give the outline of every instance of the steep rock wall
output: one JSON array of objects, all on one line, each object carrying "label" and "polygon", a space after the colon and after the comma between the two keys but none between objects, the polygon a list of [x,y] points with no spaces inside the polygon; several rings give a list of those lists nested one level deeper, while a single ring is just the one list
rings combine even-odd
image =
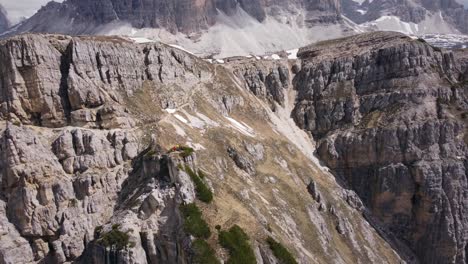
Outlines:
[{"label": "steep rock wall", "polygon": [[468,225],[468,196],[466,126],[467,96],[462,68],[452,53],[437,49],[420,40],[412,40],[400,34],[376,32],[322,43],[301,49],[299,56],[302,61],[301,69],[294,79],[295,87],[298,93],[297,103],[293,113],[296,123],[313,134],[318,141],[317,154],[344,182],[356,191],[377,218],[392,233],[412,247],[422,263],[467,263]]}]

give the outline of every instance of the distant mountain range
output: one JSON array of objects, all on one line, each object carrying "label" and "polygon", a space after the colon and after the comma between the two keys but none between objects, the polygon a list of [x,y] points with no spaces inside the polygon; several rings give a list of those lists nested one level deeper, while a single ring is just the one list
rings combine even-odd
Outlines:
[{"label": "distant mountain range", "polygon": [[423,28],[416,30],[424,33],[440,33],[440,31],[448,31],[464,33],[468,33],[468,12],[463,5],[453,0],[367,0],[363,1],[351,0],[342,0],[342,10],[344,15],[359,24],[378,20],[383,17],[387,16],[391,16],[399,18],[403,22],[419,25],[423,25]]},{"label": "distant mountain range", "polygon": [[68,0],[62,3],[51,2],[42,8],[33,16],[22,24],[16,31],[21,32],[29,31],[38,32],[54,32],[78,34],[86,34],[95,33],[105,24],[119,22],[126,22],[137,28],[163,28],[172,33],[180,32],[185,33],[199,32],[213,26],[217,21],[217,16],[219,11],[229,15],[234,15],[238,6],[258,21],[263,21],[269,16],[280,18],[286,15],[300,16],[305,24],[325,23],[336,23],[340,18],[340,2],[336,0],[320,0],[316,1],[296,0],[291,1],[279,0],[264,1],[256,0],[152,0],[144,1],[110,0],[95,1],[89,0]]},{"label": "distant mountain range", "polygon": [[[87,34],[124,35],[154,39],[183,46],[200,55],[218,54],[224,56],[241,55],[291,49],[306,45],[314,41],[367,31],[379,30],[396,31],[414,35],[435,34],[468,34],[468,11],[460,4],[454,0],[274,0],[150,0],[140,1],[118,0],[67,0],[62,3],[50,2],[39,10],[36,14],[4,33],[3,37],[25,32],[61,33],[75,35]],[[6,29],[0,14],[0,33]]]}]

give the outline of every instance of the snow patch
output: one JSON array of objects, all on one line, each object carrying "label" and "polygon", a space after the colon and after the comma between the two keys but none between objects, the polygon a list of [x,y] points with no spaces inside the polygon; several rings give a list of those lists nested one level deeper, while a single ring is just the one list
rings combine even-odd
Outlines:
[{"label": "snow patch", "polygon": [[367,13],[367,11],[362,9],[357,9],[356,11],[361,14],[363,15]]},{"label": "snow patch", "polygon": [[443,19],[442,15],[439,11],[438,13],[427,15],[425,19],[418,24],[410,22],[406,22],[402,21],[399,17],[393,16],[383,16],[373,21],[368,22],[358,25],[364,29],[369,30],[394,31],[403,33],[409,35],[416,35],[436,33],[446,34],[459,33],[452,26]]},{"label": "snow patch", "polygon": [[130,37],[131,40],[136,43],[141,44],[148,43],[152,43],[156,41],[154,40],[142,37]]},{"label": "snow patch", "polygon": [[237,130],[243,134],[251,137],[255,137],[255,131],[251,128],[245,125],[230,117],[225,117],[232,125],[230,126]]},{"label": "snow patch", "polygon": [[170,46],[177,49],[184,51],[190,54],[195,55],[190,51],[181,46],[173,44],[169,44],[169,46]]},{"label": "snow patch", "polygon": [[294,50],[290,50],[286,51],[288,55],[288,59],[297,59],[297,56],[299,49],[292,49]]},{"label": "snow patch", "polygon": [[198,143],[188,142],[186,142],[186,145],[194,149],[195,151],[206,150],[206,148],[202,145]]},{"label": "snow patch", "polygon": [[165,109],[166,112],[170,114],[173,114],[177,112],[177,109],[172,109],[169,108]]},{"label": "snow patch", "polygon": [[185,118],[178,114],[174,114],[174,117],[180,121],[186,124],[190,124],[189,123]]},{"label": "snow patch", "polygon": [[191,115],[184,111],[184,114],[187,118],[190,124],[190,126],[195,127],[193,128],[204,129],[206,125],[206,123],[204,121],[197,117]]},{"label": "snow patch", "polygon": [[282,58],[279,56],[280,55],[274,54],[270,57],[274,60],[279,60]]},{"label": "snow patch", "polygon": [[219,123],[216,122],[211,119],[203,114],[199,113],[196,113],[197,116],[201,119],[209,126],[214,127],[218,127],[220,126]]}]

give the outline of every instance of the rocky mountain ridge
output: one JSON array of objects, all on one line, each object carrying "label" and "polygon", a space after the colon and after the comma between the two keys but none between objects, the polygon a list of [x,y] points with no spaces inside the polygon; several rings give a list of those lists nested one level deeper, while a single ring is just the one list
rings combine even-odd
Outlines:
[{"label": "rocky mountain ridge", "polygon": [[[466,154],[466,102],[467,54],[463,50],[455,53],[432,47],[421,39],[415,40],[398,33],[374,32],[320,43],[300,49],[297,60],[242,58],[223,64],[212,64],[180,50],[158,43],[136,44],[119,37],[73,37],[57,35],[22,35],[0,42],[0,76],[2,133],[1,142],[1,209],[0,256],[3,263],[62,262],[103,263],[108,256],[120,263],[190,263],[192,239],[183,231],[178,206],[195,201],[193,182],[182,168],[186,165],[206,173],[205,181],[214,192],[213,204],[198,203],[212,231],[219,224],[224,230],[236,224],[245,229],[257,254],[257,263],[275,263],[275,257],[265,244],[265,236],[272,236],[286,245],[300,263],[349,262],[384,263],[466,263],[468,234]],[[101,232],[110,232],[116,224],[129,235],[133,247],[115,252],[96,243]],[[180,143],[192,146],[197,153],[182,158],[178,155],[168,155],[165,149]],[[227,256],[213,235],[208,241],[222,260]],[[314,152],[331,170],[337,180],[315,159]]]},{"label": "rocky mountain ridge", "polygon": [[298,56],[302,59],[302,69],[295,79],[298,96],[293,115],[298,125],[312,133],[318,142],[317,152],[320,159],[353,189],[357,192],[376,217],[389,228],[392,233],[410,245],[422,263],[467,263],[467,195],[465,121],[466,105],[466,72],[461,53],[455,55],[430,46],[422,40],[407,41],[401,34],[372,33],[373,44],[363,35],[328,42],[301,49]]},{"label": "rocky mountain ridge", "polygon": [[[136,44],[120,37],[73,37],[58,35],[35,35],[27,34],[0,41],[0,115],[1,119],[0,160],[0,197],[1,201],[0,258],[2,263],[108,263],[192,263],[194,239],[186,232],[179,206],[196,202],[213,234],[205,241],[213,248],[217,259],[226,260],[229,254],[219,243],[215,231],[218,224],[223,231],[237,224],[248,234],[250,247],[254,250],[257,263],[277,263],[277,258],[265,242],[269,235],[284,245],[299,263],[351,262],[392,263],[415,258],[410,251],[401,251],[402,245],[386,237],[375,222],[373,228],[363,216],[365,208],[356,193],[339,185],[331,174],[314,158],[315,141],[289,118],[294,106],[296,90],[292,81],[300,69],[298,61],[244,59],[227,64],[213,64],[175,48],[159,43]],[[207,204],[196,199],[194,184],[185,166],[203,173],[203,181],[214,193],[213,203]],[[115,233],[128,235],[128,244],[118,250],[102,242],[104,236]],[[166,151],[179,143],[191,147],[195,152],[182,155]]]}]

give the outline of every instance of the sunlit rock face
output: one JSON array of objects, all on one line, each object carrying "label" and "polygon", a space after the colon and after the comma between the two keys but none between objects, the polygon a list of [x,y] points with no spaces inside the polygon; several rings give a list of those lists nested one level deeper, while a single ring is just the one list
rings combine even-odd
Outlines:
[{"label": "sunlit rock face", "polygon": [[298,56],[302,61],[301,70],[294,79],[298,93],[297,103],[293,115],[297,123],[303,128],[311,132],[318,141],[317,154],[336,174],[355,190],[376,217],[392,233],[410,246],[422,263],[467,263],[468,199],[466,120],[467,103],[466,82],[466,55],[461,52],[455,55],[450,52],[432,47],[422,40],[412,40],[402,34],[376,32],[351,37],[337,41],[329,41],[301,49]]}]

